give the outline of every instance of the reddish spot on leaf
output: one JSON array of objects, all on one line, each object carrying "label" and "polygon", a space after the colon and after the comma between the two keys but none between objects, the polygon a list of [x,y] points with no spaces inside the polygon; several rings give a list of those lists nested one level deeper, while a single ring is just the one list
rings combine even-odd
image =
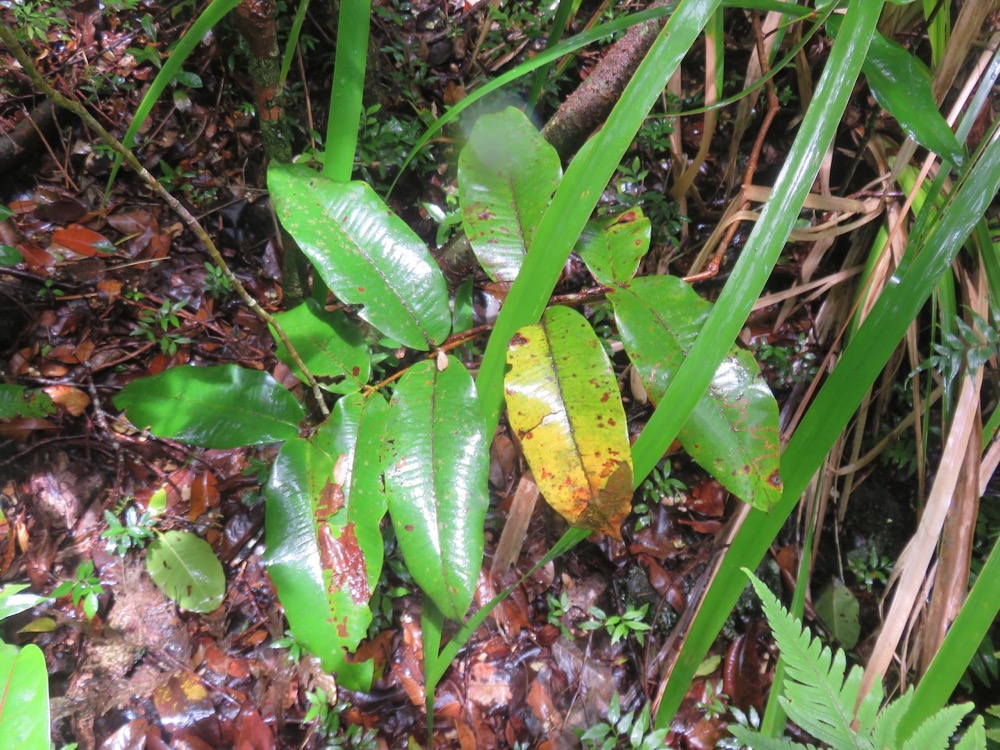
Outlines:
[{"label": "reddish spot on leaf", "polygon": [[[364,555],[360,549],[355,533],[353,522],[343,526],[339,537],[335,538],[328,524],[324,524],[320,527],[319,540],[321,563],[324,569],[331,574],[329,587],[331,592],[340,591],[347,591],[356,604],[366,604],[371,596],[367,580],[367,566]],[[346,625],[340,624],[337,629],[343,628],[342,637],[348,637]]]}]

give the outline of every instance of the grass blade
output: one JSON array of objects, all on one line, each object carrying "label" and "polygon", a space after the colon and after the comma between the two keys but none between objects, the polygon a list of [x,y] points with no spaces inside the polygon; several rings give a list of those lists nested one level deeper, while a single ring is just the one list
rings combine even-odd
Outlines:
[{"label": "grass blade", "polygon": [[362,100],[366,69],[371,4],[369,0],[345,0],[340,5],[333,86],[330,101],[323,174],[328,178],[339,181],[348,181],[352,177],[362,106]]},{"label": "grass blade", "polygon": [[[785,490],[782,500],[769,515],[752,511],[730,546],[692,624],[665,689],[657,715],[657,726],[666,726],[679,705],[690,680],[745,586],[739,578],[739,567],[756,567],[833,443],[846,426],[861,399],[949,266],[1000,187],[1000,135],[994,130],[992,137],[920,246],[911,246],[897,274],[898,283],[888,286],[810,408],[782,456]],[[871,34],[878,14],[868,2],[854,0],[837,43],[841,42],[850,25],[855,27],[849,36]],[[711,339],[706,334],[711,318],[698,343]],[[822,100],[822,82],[813,106]],[[830,61],[838,54],[835,45]]]},{"label": "grass blade", "polygon": [[[834,135],[875,30],[883,2],[852,0],[813,100],[769,200],[708,320],[660,405],[633,447],[636,482],[641,481],[653,468],[682,427],[747,318],[786,241]],[[706,595],[666,687],[657,712],[657,727],[666,726],[682,699],[698,665],[745,585],[739,576],[739,565],[754,568],[758,557],[748,557],[740,564],[731,564],[732,548],[724,561],[725,568]],[[775,531],[753,536],[754,550],[762,544],[761,555],[802,492],[806,481],[794,485],[786,476],[783,499],[769,515],[755,511],[747,518]],[[742,532],[736,542],[750,543]]]}]

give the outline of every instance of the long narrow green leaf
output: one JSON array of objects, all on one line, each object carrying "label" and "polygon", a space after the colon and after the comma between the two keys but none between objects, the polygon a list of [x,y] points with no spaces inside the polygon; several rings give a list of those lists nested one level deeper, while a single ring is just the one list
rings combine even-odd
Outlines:
[{"label": "long narrow green leaf", "polygon": [[[738,335],[781,252],[834,135],[875,30],[882,6],[881,0],[852,0],[811,104],[773,190],[771,199],[765,206],[732,273],[704,327],[656,411],[633,446],[636,481],[640,481],[652,470],[685,422]],[[690,631],[657,712],[657,727],[666,726],[678,706],[700,660],[724,621],[715,622],[721,612],[715,609],[706,612],[704,603],[698,616],[712,623]],[[797,499],[804,483],[791,493],[786,475],[783,499],[767,518],[785,516]],[[736,564],[729,568],[725,585],[743,590]],[[786,459],[782,459],[782,475],[786,472]],[[740,563],[754,569],[754,561]],[[768,536],[764,548],[774,537]],[[727,614],[735,599],[726,608]]]},{"label": "long narrow green leaf", "polygon": [[484,554],[484,524],[488,501],[488,454],[487,441],[472,379],[465,366],[450,356],[444,369],[439,369],[435,361],[428,360],[410,368],[397,385],[390,407],[384,464],[386,492],[389,500],[389,511],[400,547],[412,577],[446,617],[459,620],[470,605]]},{"label": "long narrow green leaf", "polygon": [[[811,478],[909,326],[1000,188],[1000,136],[995,132],[920,247],[910,246],[892,285],[888,286],[805,416],[781,458],[785,489],[781,502],[768,514],[752,511],[731,544],[691,626],[668,683],[657,716],[657,726],[665,726],[679,706],[692,675],[744,589],[737,573],[740,567],[754,568],[760,561]],[[879,13],[867,0],[856,0],[849,11],[837,45],[856,35],[870,34]],[[706,341],[711,318],[697,343]],[[821,102],[822,83],[814,102]]]},{"label": "long narrow green leaf", "polygon": [[486,350],[477,381],[489,435],[495,429],[502,406],[502,383],[508,342],[518,328],[536,322],[542,313],[561,270],[610,179],[657,98],[721,0],[683,0],[674,11],[626,88],[602,129],[584,146],[570,165],[537,230],[522,269],[505,302]]},{"label": "long narrow green leaf", "polygon": [[[239,0],[212,0],[179,41],[145,93],[122,140],[126,148],[131,148],[135,137],[162,93],[180,71],[184,63],[196,46],[212,28],[238,4]],[[117,155],[107,184],[109,189],[114,182],[122,159],[121,155]]]},{"label": "long narrow green leaf", "polygon": [[265,488],[267,554],[266,563],[295,638],[321,661],[324,669],[337,673],[338,681],[346,687],[357,690],[369,689],[373,665],[348,663],[346,653],[354,650],[365,635],[372,617],[368,604],[370,593],[364,562],[352,532],[344,539],[344,527],[330,528],[329,517],[335,507],[334,460],[324,451],[303,439],[294,439],[283,444]]},{"label": "long narrow green leaf", "polygon": [[917,686],[910,709],[900,722],[897,737],[902,741],[907,741],[924,717],[932,715],[947,703],[984,637],[994,623],[1000,608],[1000,541],[994,546],[974,585],[933,660]]},{"label": "long narrow green leaf", "polygon": [[330,99],[324,167],[324,175],[332,180],[347,181],[352,177],[361,113],[369,37],[371,0],[342,0],[340,5],[333,86]]}]

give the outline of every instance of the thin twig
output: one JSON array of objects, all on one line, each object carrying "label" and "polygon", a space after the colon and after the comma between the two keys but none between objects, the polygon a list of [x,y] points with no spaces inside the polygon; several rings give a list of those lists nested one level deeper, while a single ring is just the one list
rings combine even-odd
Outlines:
[{"label": "thin twig", "polygon": [[320,386],[292,344],[285,332],[272,315],[262,308],[255,298],[251,296],[239,279],[232,271],[211,238],[195,217],[147,170],[143,167],[134,153],[111,134],[78,102],[64,96],[53,88],[43,77],[30,57],[17,41],[11,29],[0,24],[0,38],[20,64],[33,83],[58,106],[75,114],[106,143],[127,162],[149,187],[159,194],[180,217],[206,248],[212,260],[250,310],[273,329],[310,387],[319,409],[324,416],[329,415]]}]

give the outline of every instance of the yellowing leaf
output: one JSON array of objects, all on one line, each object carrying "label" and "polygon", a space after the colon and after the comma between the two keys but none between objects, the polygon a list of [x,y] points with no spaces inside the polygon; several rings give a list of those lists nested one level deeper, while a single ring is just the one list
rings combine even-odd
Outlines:
[{"label": "yellowing leaf", "polygon": [[572,525],[620,537],[620,525],[631,509],[632,468],[625,413],[611,365],[601,345],[586,319],[570,308],[556,307],[547,310],[539,324],[522,327],[510,342],[507,359],[510,370],[504,379],[510,422],[545,500]]}]

